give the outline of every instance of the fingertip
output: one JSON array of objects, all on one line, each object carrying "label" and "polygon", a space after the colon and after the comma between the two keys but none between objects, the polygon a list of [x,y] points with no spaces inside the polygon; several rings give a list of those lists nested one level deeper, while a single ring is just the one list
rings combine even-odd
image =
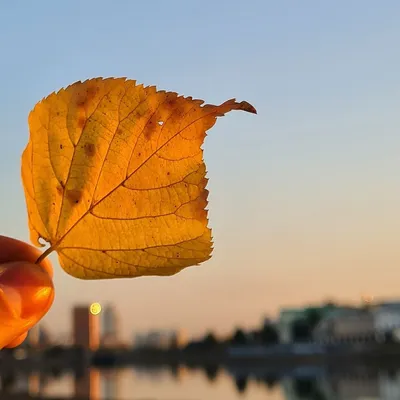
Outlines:
[{"label": "fingertip", "polygon": [[51,277],[46,267],[51,264],[44,262],[44,266],[25,261],[17,261],[0,264],[0,349],[4,347],[12,348],[18,346],[26,339],[28,330],[38,323],[50,308],[54,300],[54,286]]},{"label": "fingertip", "polygon": [[36,323],[49,309],[54,299],[54,285],[49,275],[41,266],[25,262],[15,262],[13,263],[3,264],[0,268],[0,287],[4,293],[9,306],[14,309],[19,318],[28,320],[32,323]]},{"label": "fingertip", "polygon": [[7,345],[6,344],[5,348],[14,348],[22,344],[25,340],[27,338],[28,332],[25,332],[25,333],[19,336],[13,340]]}]

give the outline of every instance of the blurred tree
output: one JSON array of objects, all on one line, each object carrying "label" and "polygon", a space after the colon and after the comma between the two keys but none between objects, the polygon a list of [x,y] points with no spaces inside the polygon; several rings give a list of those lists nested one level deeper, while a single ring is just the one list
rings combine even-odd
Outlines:
[{"label": "blurred tree", "polygon": [[209,347],[213,347],[217,345],[218,345],[218,341],[214,333],[213,332],[209,332],[204,338],[202,341],[202,344],[208,348]]},{"label": "blurred tree", "polygon": [[248,344],[248,339],[245,333],[242,329],[238,328],[233,335],[231,339],[231,343],[235,345],[244,345]]},{"label": "blurred tree", "polygon": [[264,324],[264,325],[260,333],[261,341],[262,344],[266,345],[270,345],[277,344],[279,341],[279,336],[277,330],[275,326],[271,324]]},{"label": "blurred tree", "polygon": [[248,337],[249,335],[249,341],[250,341],[256,344],[260,344],[261,342],[261,330],[252,330],[251,332],[250,330]]}]

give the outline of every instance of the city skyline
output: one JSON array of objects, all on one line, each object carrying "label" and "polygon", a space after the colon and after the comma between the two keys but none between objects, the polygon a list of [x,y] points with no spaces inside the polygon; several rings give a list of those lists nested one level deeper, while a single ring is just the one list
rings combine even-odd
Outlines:
[{"label": "city skyline", "polygon": [[78,80],[99,76],[124,76],[164,90],[172,90],[217,104],[233,97],[251,102],[258,110],[258,116],[234,113],[219,120],[206,139],[204,149],[209,181],[209,217],[214,239],[214,250],[211,260],[183,271],[175,276],[86,282],[74,279],[62,271],[55,255],[49,257],[54,264],[56,293],[55,303],[43,322],[61,332],[68,331],[69,311],[75,303],[113,303],[118,305],[122,318],[123,339],[127,339],[132,331],[144,331],[155,326],[161,328],[182,327],[195,337],[211,329],[223,334],[237,326],[256,326],[264,314],[274,316],[280,306],[319,302],[331,298],[353,303],[366,293],[374,297],[397,297],[400,256],[397,243],[400,232],[399,130],[400,86],[398,75],[400,56],[394,51],[400,38],[398,19],[400,3],[390,0],[377,7],[374,1],[342,3],[253,2],[245,8],[242,2],[165,3],[161,1],[149,3],[120,2],[120,7],[111,7],[104,1],[56,3],[45,0],[37,4],[0,4],[0,43],[3,53],[0,68],[0,133],[1,137],[0,178],[3,191],[0,210],[1,234],[29,241],[26,211],[20,176],[20,157],[28,139],[27,117],[34,104],[47,95]]},{"label": "city skyline", "polygon": [[[134,348],[146,345],[154,346],[169,347],[171,343],[175,343],[178,347],[184,347],[192,341],[203,340],[210,334],[220,341],[230,340],[237,331],[246,332],[255,332],[267,325],[277,329],[281,341],[286,342],[287,328],[282,328],[281,324],[293,323],[297,319],[307,318],[307,312],[320,313],[321,320],[324,313],[334,310],[344,312],[344,316],[359,312],[364,316],[366,311],[378,310],[382,309],[384,315],[383,320],[391,326],[398,324],[398,312],[400,304],[400,298],[384,298],[374,299],[363,295],[358,303],[344,303],[330,298],[318,303],[306,304],[279,308],[277,315],[273,318],[269,315],[263,314],[260,318],[257,325],[250,326],[234,325],[224,334],[218,334],[218,330],[212,328],[200,335],[191,336],[183,326],[160,327],[155,325],[147,329],[136,330],[129,332],[127,336],[123,337],[123,322],[117,305],[96,303],[86,304],[75,304],[70,311],[70,323],[67,331],[61,332],[52,330],[46,323],[41,322],[30,332],[29,343],[34,345],[39,342],[39,337],[43,336],[46,344],[78,345],[88,348],[96,349],[100,347],[111,348],[122,346],[126,346]],[[386,311],[393,309],[393,316]],[[385,319],[391,319],[388,323]]]}]

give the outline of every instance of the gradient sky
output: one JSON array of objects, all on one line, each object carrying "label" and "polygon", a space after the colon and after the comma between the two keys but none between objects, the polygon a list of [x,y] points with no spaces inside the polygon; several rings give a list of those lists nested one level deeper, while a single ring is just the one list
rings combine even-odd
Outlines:
[{"label": "gradient sky", "polygon": [[315,302],[328,298],[357,301],[364,292],[379,297],[394,297],[400,295],[400,51],[400,2],[364,0],[312,1],[185,1],[43,1],[34,2],[14,0],[0,3],[0,170],[2,193],[0,200],[0,225],[2,234],[28,240],[26,211],[20,176],[20,156],[28,138],[27,116],[34,104],[49,93],[76,81],[98,76],[125,76],[147,84],[217,104],[233,97],[251,102],[258,109],[258,115],[234,112],[219,120],[206,139],[205,150],[210,192],[210,220],[215,242],[213,258],[201,266],[189,268],[170,279],[153,277],[107,281],[79,281],[64,273],[53,256],[57,299],[45,322],[54,332],[63,333],[70,329],[72,304],[79,302],[114,302],[123,316],[123,336],[149,328],[181,327],[196,335],[212,328],[224,334],[236,325],[253,326],[259,323],[263,315],[275,315],[279,307]]}]

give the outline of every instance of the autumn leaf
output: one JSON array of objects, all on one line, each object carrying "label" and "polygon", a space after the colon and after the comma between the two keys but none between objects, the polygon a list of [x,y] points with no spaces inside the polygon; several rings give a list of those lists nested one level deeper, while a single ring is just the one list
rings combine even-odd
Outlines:
[{"label": "autumn leaf", "polygon": [[203,105],[203,101],[180,96],[173,92],[157,91],[155,87],[144,87],[131,80],[95,78],[84,82],[78,82],[47,97],[37,104],[29,116],[30,139],[22,157],[22,177],[29,219],[30,239],[36,245],[41,247],[40,238],[51,245],[42,255],[41,260],[56,250],[61,265],[67,273],[81,279],[97,279],[154,275],[172,275],[189,266],[198,264],[210,258],[212,249],[211,231],[207,225],[207,181],[202,146],[207,132],[215,123],[217,118],[232,110],[256,111],[249,103],[230,100],[220,105]]}]

